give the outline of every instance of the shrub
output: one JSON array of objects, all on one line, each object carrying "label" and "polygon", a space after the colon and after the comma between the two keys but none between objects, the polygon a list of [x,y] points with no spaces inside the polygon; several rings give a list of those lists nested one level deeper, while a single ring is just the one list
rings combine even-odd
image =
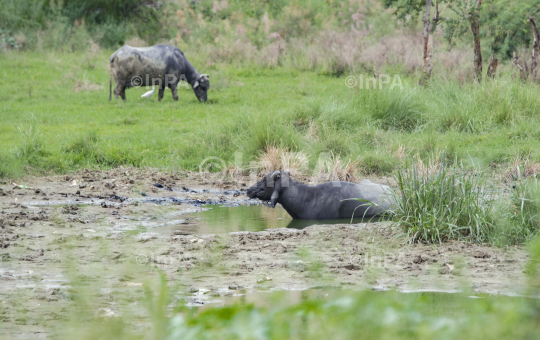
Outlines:
[{"label": "shrub", "polygon": [[102,46],[109,48],[116,48],[119,46],[123,45],[129,34],[126,23],[116,23],[111,21],[100,25],[97,29],[97,34],[100,36],[99,41]]},{"label": "shrub", "polygon": [[58,18],[58,19],[50,23],[47,28],[46,32],[41,39],[41,47],[46,50],[51,49],[59,49],[63,48],[68,41],[70,37],[70,25],[65,18]]},{"label": "shrub", "polygon": [[71,51],[75,52],[76,51],[84,51],[88,50],[91,38],[85,26],[86,25],[81,25],[73,27],[71,36],[69,42],[68,40],[68,45]]},{"label": "shrub", "polygon": [[6,32],[0,28],[0,51],[5,48],[8,48],[17,49],[21,48],[21,44],[19,43],[15,37],[11,36]]}]

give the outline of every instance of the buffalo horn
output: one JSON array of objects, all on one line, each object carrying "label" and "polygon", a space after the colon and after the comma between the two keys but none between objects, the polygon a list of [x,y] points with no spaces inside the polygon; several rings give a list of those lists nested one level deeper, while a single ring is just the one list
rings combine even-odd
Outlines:
[{"label": "buffalo horn", "polygon": [[274,176],[281,173],[282,172],[278,170],[276,171],[273,173],[272,172],[271,178],[274,178]]}]

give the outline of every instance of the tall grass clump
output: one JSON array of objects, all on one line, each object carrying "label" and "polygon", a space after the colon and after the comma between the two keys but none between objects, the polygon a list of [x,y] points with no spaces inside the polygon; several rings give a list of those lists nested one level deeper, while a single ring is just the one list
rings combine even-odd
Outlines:
[{"label": "tall grass clump", "polygon": [[23,175],[24,173],[24,163],[19,159],[10,155],[5,155],[7,156],[0,155],[0,178],[8,178],[13,179]]},{"label": "tall grass clump", "polygon": [[241,121],[237,127],[239,140],[238,145],[243,144],[248,154],[255,155],[265,151],[268,147],[277,146],[292,151],[297,151],[303,144],[301,136],[285,114],[281,113],[267,112],[256,112],[248,115]]},{"label": "tall grass clump", "polygon": [[55,155],[46,144],[46,141],[42,133],[40,121],[33,114],[24,119],[24,120],[18,128],[20,142],[15,151],[15,162],[11,163],[7,168],[6,175],[10,170],[18,169],[22,166],[34,169],[39,171],[44,170],[61,171],[65,169],[65,164],[63,160]]},{"label": "tall grass clump", "polygon": [[491,112],[487,114],[486,106],[481,103],[488,100],[485,96],[480,96],[478,87],[485,85],[481,84],[475,87],[462,86],[458,83],[453,81],[447,81],[443,83],[431,84],[427,92],[430,111],[435,114],[431,119],[431,124],[436,126],[436,128],[442,132],[453,131],[457,131],[461,133],[481,133],[487,131],[491,128],[493,118]]},{"label": "tall grass clump", "polygon": [[423,113],[423,108],[418,98],[417,90],[386,90],[372,91],[371,106],[371,113],[372,117],[380,122],[381,126],[384,130],[415,131],[424,122]]},{"label": "tall grass clump", "polygon": [[509,218],[501,224],[497,241],[500,244],[521,244],[529,242],[537,237],[540,229],[540,184],[538,178],[535,176],[531,178],[522,179],[520,175],[520,170],[518,166],[518,180],[512,187],[510,198]]},{"label": "tall grass clump", "polygon": [[118,143],[118,141],[114,143],[107,143],[108,141],[101,141],[97,131],[90,131],[85,135],[79,136],[75,138],[62,148],[62,154],[74,167],[91,167],[95,166],[114,167],[122,165],[141,166],[144,160],[144,156],[131,146],[131,142]]},{"label": "tall grass clump", "polygon": [[407,235],[411,242],[418,242],[439,243],[450,240],[466,240],[477,243],[489,242],[494,230],[495,198],[493,191],[488,190],[482,172],[468,172],[456,165],[449,166],[443,152],[440,158],[436,157],[430,159],[426,166],[418,157],[410,161],[406,161],[404,168],[397,172],[398,191],[394,191],[395,207],[395,220]]},{"label": "tall grass clump", "polygon": [[537,89],[526,84],[521,83],[512,77],[510,73],[504,73],[497,79],[477,84],[460,84],[454,79],[449,79],[438,82],[432,82],[425,92],[425,101],[431,115],[429,119],[433,127],[441,132],[456,131],[463,133],[479,134],[507,127],[512,127],[530,119],[535,119],[540,112],[534,100]]},{"label": "tall grass clump", "polygon": [[322,98],[319,100],[320,106],[320,113],[317,121],[322,125],[344,131],[348,132],[355,131],[366,126],[375,125],[373,121],[360,101],[356,100],[344,101],[340,101],[333,98],[326,100]]},{"label": "tall grass clump", "polygon": [[16,152],[19,158],[27,160],[28,162],[32,162],[36,158],[40,156],[43,152],[43,140],[41,130],[41,126],[36,117],[32,115],[25,119],[23,124],[19,125],[18,130],[20,138],[20,144]]}]

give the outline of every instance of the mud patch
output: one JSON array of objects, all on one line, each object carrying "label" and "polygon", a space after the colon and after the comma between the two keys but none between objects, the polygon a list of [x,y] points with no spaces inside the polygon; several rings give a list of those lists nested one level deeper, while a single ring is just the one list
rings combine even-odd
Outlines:
[{"label": "mud patch", "polygon": [[[212,231],[188,224],[192,218],[207,208],[220,209],[219,204],[246,206],[259,203],[248,199],[244,194],[245,187],[225,182],[218,185],[187,173],[171,173],[133,169],[118,169],[106,172],[85,170],[73,175],[27,179],[23,184],[0,183],[0,293],[2,334],[46,337],[58,330],[69,316],[74,284],[92,292],[94,313],[108,315],[139,312],[142,307],[134,303],[144,297],[144,285],[157,280],[160,272],[164,273],[171,284],[179,288],[178,294],[187,304],[200,305],[246,291],[304,290],[313,287],[413,291],[456,291],[463,290],[499,294],[521,295],[525,289],[525,275],[523,271],[528,258],[525,250],[520,247],[505,249],[454,242],[441,245],[406,244],[389,222],[359,223],[352,225],[312,225],[303,229],[285,228],[276,224],[274,229],[250,232],[251,225],[241,220],[230,223],[226,233],[208,234]],[[260,211],[276,214],[280,211],[269,209]]]}]

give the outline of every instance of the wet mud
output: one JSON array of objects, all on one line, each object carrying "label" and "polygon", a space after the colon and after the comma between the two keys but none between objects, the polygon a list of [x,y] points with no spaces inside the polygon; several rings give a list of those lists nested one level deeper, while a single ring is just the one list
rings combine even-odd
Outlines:
[{"label": "wet mud", "polygon": [[[247,293],[280,290],[302,290],[317,287],[325,289],[394,289],[405,292],[418,291],[467,291],[479,293],[518,295],[525,294],[527,252],[521,246],[504,249],[452,241],[441,245],[408,244],[390,222],[313,225],[297,228],[282,228],[282,224],[270,224],[266,230],[252,232],[233,226],[226,230],[205,229],[196,219],[208,208],[224,205],[231,207],[261,204],[246,197],[245,190],[250,183],[216,182],[188,173],[171,173],[134,169],[117,169],[109,171],[84,171],[68,176],[30,178],[20,183],[0,183],[0,320],[3,326],[0,333],[9,338],[21,333],[30,338],[46,338],[58,331],[63,321],[68,320],[74,283],[96,290],[95,313],[124,314],[123,307],[143,297],[143,286],[163,273],[177,289],[177,297],[190,306],[204,306]],[[279,214],[274,208],[261,210],[266,214]],[[268,216],[270,221],[285,217]]]}]

